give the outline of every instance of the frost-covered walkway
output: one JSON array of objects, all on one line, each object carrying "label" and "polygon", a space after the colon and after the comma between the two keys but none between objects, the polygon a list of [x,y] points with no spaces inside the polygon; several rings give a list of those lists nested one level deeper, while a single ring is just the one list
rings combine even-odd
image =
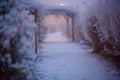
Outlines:
[{"label": "frost-covered walkway", "polygon": [[84,49],[79,45],[68,41],[65,37],[61,36],[61,33],[55,33],[53,34],[49,34],[47,40],[46,38],[45,43],[42,43],[42,47],[41,52],[42,50],[41,56],[36,61],[36,72],[37,80],[120,80],[120,77],[117,76],[117,73],[111,63],[108,62],[97,56],[95,56],[89,53],[88,49]]}]

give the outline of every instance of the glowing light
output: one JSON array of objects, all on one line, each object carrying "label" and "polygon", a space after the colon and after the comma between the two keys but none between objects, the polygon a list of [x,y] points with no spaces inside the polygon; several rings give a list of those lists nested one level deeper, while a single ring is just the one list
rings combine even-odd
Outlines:
[{"label": "glowing light", "polygon": [[60,6],[64,6],[63,2],[62,4],[61,2]]}]

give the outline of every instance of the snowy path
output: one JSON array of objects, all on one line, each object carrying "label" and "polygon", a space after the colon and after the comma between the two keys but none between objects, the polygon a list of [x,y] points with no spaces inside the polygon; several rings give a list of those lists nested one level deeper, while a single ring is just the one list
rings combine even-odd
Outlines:
[{"label": "snowy path", "polygon": [[[71,42],[65,42],[68,40],[62,36],[61,37],[59,32],[56,36],[55,34],[52,35],[51,33],[49,36],[45,41],[46,41],[46,43],[42,43],[42,49],[41,58],[38,58],[36,62],[36,72],[37,80],[120,80],[120,77],[117,76],[117,73],[111,63],[108,62],[97,56],[90,54],[89,53],[87,50],[82,48],[76,44]],[[61,38],[61,43],[60,41]],[[59,37],[58,35],[59,34]],[[55,38],[56,37],[58,38]]]}]

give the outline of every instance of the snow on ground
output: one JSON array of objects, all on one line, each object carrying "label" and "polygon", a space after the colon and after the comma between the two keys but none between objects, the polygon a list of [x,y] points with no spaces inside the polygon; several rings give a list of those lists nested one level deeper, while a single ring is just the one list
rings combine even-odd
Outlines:
[{"label": "snow on ground", "polygon": [[56,32],[54,33],[50,33],[48,34],[46,40],[45,38],[44,42],[65,42],[69,40],[61,34],[63,33],[61,32]]},{"label": "snow on ground", "polygon": [[[41,52],[41,57],[37,58],[36,63],[36,73],[37,79],[35,80],[120,80],[120,78],[115,70],[115,67],[111,64],[113,63],[108,62],[101,58],[97,56],[92,55],[87,49],[84,49],[78,45],[74,43],[68,41],[67,43],[66,41],[68,40],[64,38],[65,42],[63,40],[63,37],[60,32],[57,33],[49,34],[47,39],[45,41],[48,43],[42,43],[42,49],[41,47],[42,54]],[[55,39],[55,43],[54,41]]]}]

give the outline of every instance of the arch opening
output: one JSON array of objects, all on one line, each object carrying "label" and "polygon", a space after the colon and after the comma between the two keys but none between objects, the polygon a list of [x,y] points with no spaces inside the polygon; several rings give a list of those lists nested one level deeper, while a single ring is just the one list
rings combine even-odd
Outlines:
[{"label": "arch opening", "polygon": [[[57,40],[58,41],[62,40],[60,41],[66,41],[64,37],[63,39],[63,36],[70,40],[71,41],[75,40],[74,39],[74,20],[73,13],[66,11],[62,10],[58,10],[57,9],[53,10],[47,10],[44,14],[43,16],[42,14],[41,23],[41,29],[40,31],[42,36],[43,33],[44,40],[42,41],[46,41],[46,39],[49,35],[49,38],[51,35],[51,41],[53,36],[54,36],[54,40],[52,41]],[[61,38],[61,39],[58,38],[62,37]],[[56,36],[56,39],[55,38]]]}]

